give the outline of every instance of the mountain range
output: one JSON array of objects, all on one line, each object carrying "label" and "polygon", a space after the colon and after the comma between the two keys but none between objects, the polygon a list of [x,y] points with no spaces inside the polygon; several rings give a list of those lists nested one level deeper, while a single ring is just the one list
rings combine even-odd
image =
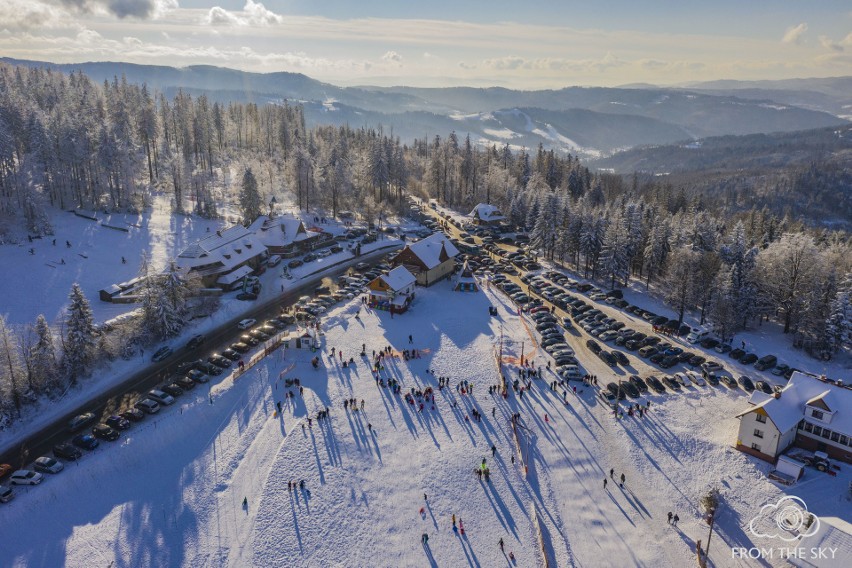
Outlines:
[{"label": "mountain range", "polygon": [[370,86],[340,87],[298,73],[280,72],[261,74],[211,66],[170,67],[111,62],[61,64],[0,58],[4,63],[49,68],[68,73],[78,69],[98,82],[124,76],[132,83],[143,83],[170,96],[180,89],[195,95],[206,94],[211,100],[268,103],[287,101],[304,104],[307,123],[378,127],[406,141],[456,132],[459,138],[469,134],[474,142],[532,148],[540,145],[591,159],[639,146],[671,144],[714,136],[796,131],[847,124],[852,114],[852,77],[770,82],[715,81],[675,88],[644,85],[617,88],[571,87],[554,90],[522,91],[496,87],[486,88],[461,87],[441,88],[381,87]]}]

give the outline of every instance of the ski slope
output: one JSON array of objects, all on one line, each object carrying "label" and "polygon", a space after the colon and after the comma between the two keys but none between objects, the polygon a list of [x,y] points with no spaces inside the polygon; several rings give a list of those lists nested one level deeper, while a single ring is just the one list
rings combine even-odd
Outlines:
[{"label": "ski slope", "polygon": [[[183,396],[176,405],[125,432],[119,442],[108,444],[32,490],[19,489],[17,498],[0,508],[0,564],[7,566],[541,566],[546,553],[554,566],[628,566],[679,567],[692,564],[694,541],[706,538],[707,528],[696,509],[700,495],[711,485],[722,488],[725,506],[718,516],[711,557],[717,566],[749,565],[731,558],[729,546],[752,546],[744,526],[764,503],[782,491],[764,478],[766,466],[731,448],[743,396],[716,386],[669,396],[653,395],[649,417],[617,420],[600,403],[594,388],[577,383],[578,395],[548,390],[549,372],[521,398],[512,392],[506,400],[487,391],[498,379],[496,352],[502,339],[505,361],[516,360],[521,351],[542,363],[527,326],[504,297],[492,290],[457,294],[446,281],[419,291],[409,313],[361,312],[358,298],[332,311],[325,320],[320,370],[311,368],[312,352],[281,348],[237,378],[224,376]],[[846,471],[836,478],[810,473],[811,480],[792,489],[821,514],[844,516],[844,503],[835,496],[850,480]],[[416,347],[423,355],[418,360],[389,359],[380,376],[400,381],[402,395],[376,385],[368,365],[373,351],[389,345],[396,351]],[[406,390],[435,388],[434,411],[428,402],[422,412],[404,401]],[[596,360],[580,361],[606,382],[614,371]],[[473,471],[484,457],[491,470],[491,482],[480,481]],[[603,488],[610,467],[627,478],[623,489],[613,480]],[[521,413],[519,454],[509,416]],[[344,399],[364,400],[364,411],[343,410]],[[330,353],[332,346],[356,363],[346,368]],[[682,521],[677,529],[666,524],[666,511],[677,511]],[[461,379],[474,383],[473,395],[455,390]],[[436,377],[449,377],[452,387],[438,391]],[[452,514],[465,527],[464,536],[452,531]],[[299,377],[305,395],[283,381]],[[305,480],[305,489],[288,490],[287,483]],[[316,413],[328,406],[330,418],[317,422]],[[518,374],[509,363],[503,369],[510,379]],[[491,303],[499,308],[497,317],[487,315]],[[473,419],[474,408],[483,414],[481,423]],[[365,343],[368,359],[358,356]]]}]

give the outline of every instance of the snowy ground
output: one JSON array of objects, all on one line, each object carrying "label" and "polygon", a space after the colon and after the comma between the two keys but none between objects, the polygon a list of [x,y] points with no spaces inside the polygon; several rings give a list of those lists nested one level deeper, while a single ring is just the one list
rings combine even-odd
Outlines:
[{"label": "snowy ground", "polygon": [[[208,220],[193,216],[172,215],[167,196],[155,197],[154,207],[138,215],[94,213],[102,223],[58,210],[51,220],[55,234],[29,243],[25,237],[19,245],[0,245],[0,253],[4,266],[17,267],[0,285],[0,294],[4,298],[3,313],[11,324],[33,323],[38,314],[43,313],[49,322],[54,322],[60,317],[72,284],[78,282],[91,303],[96,321],[104,321],[135,307],[98,301],[98,291],[112,284],[127,281],[137,276],[142,252],[148,251],[153,269],[161,269],[187,245],[222,226],[222,222]],[[108,228],[101,223],[124,228],[127,232]],[[71,242],[71,248],[66,247],[66,241]],[[122,265],[122,256],[128,261]]]},{"label": "snowy ground", "polygon": [[[507,360],[524,351],[534,355],[529,332],[505,297],[491,290],[473,294],[453,293],[446,281],[419,293],[410,313],[391,318],[387,312],[369,312],[356,319],[357,299],[333,311],[327,319],[321,370],[310,368],[310,352],[280,349],[239,378],[222,377],[210,389],[198,388],[171,408],[126,432],[121,441],[108,445],[37,488],[18,490],[18,498],[0,508],[0,566],[536,566],[542,562],[534,518],[538,519],[548,555],[559,566],[686,566],[695,562],[690,553],[696,539],[706,539],[707,529],[697,510],[698,497],[709,487],[719,487],[724,497],[710,556],[717,566],[755,565],[731,559],[730,546],[753,546],[745,527],[760,507],[781,492],[764,477],[766,466],[731,448],[736,421],[730,416],[743,405],[743,396],[720,387],[687,388],[683,395],[653,396],[649,417],[615,420],[599,402],[592,387],[580,387],[577,395],[552,391],[539,379],[522,399],[493,397],[486,390],[498,380],[495,348],[502,330]],[[399,379],[403,389],[437,387],[436,375],[474,382],[474,396],[444,388],[421,412],[373,381],[367,361],[357,356],[364,342],[368,353],[389,344],[398,350],[408,348],[408,334],[424,357],[410,361],[392,359],[381,376]],[[822,515],[848,516],[849,503],[837,497],[851,479],[847,470],[835,479],[812,471],[792,490]],[[508,424],[513,411],[522,415],[522,447],[530,449],[529,474],[525,474]],[[304,397],[285,399],[284,379],[298,377],[305,388]],[[478,480],[472,470],[485,457],[493,474],[489,484]],[[626,475],[625,488],[602,484],[610,468]],[[307,418],[328,405],[331,418],[305,429]],[[346,370],[329,353],[332,346],[357,361]],[[614,372],[596,359],[580,360],[601,377]],[[351,397],[365,401],[364,412],[344,411],[342,401]],[[677,529],[666,524],[666,511],[677,511],[682,521]],[[287,491],[287,481],[305,479],[306,490]],[[452,532],[452,514],[464,524],[465,536]],[[486,307],[493,301],[500,315],[490,319]],[[482,422],[471,421],[473,407],[483,414]],[[275,402],[284,401],[283,413],[276,417]],[[420,544],[422,533],[429,534],[428,547]]]}]

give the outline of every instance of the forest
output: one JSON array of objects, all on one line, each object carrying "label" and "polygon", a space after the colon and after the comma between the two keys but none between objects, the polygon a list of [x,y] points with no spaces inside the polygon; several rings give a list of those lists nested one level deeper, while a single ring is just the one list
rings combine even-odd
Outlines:
[{"label": "forest", "polygon": [[[80,72],[71,74],[0,64],[0,243],[12,243],[28,234],[51,235],[51,216],[59,209],[139,211],[149,206],[155,192],[170,195],[174,212],[217,218],[223,203],[237,203],[247,223],[273,198],[294,203],[303,211],[322,211],[335,217],[340,210],[354,210],[367,220],[407,213],[407,195],[438,199],[445,206],[466,213],[479,201],[498,205],[519,230],[528,231],[540,256],[562,263],[611,288],[637,282],[661,295],[680,318],[692,310],[724,340],[764,319],[778,321],[794,343],[818,357],[832,357],[852,346],[852,253],[849,234],[775,206],[772,187],[761,187],[761,201],[728,199],[723,190],[696,175],[674,185],[670,180],[637,174],[624,176],[592,171],[575,157],[542,147],[532,149],[485,145],[453,133],[405,142],[382,128],[306,127],[303,109],[295,104],[220,103],[179,91],[171,98],[120,78],[98,85]],[[137,315],[115,330],[96,325],[82,290],[73,287],[64,320],[50,323],[42,316],[23,330],[7,325],[0,313],[0,429],[19,419],[25,406],[60,396],[102,364],[179,333],[192,311],[215,308],[193,303],[193,285],[172,267],[152,277]],[[795,178],[796,188],[777,192],[788,200],[791,191],[806,192],[818,179],[821,193],[832,180],[848,183],[842,172],[822,171],[816,163]]]}]

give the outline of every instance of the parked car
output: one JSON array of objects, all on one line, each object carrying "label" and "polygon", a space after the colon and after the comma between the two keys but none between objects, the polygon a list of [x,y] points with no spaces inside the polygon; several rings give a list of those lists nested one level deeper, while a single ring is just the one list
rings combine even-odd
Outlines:
[{"label": "parked car", "polygon": [[82,452],[76,447],[70,443],[66,442],[62,442],[53,446],[53,454],[59,458],[74,461],[78,459],[82,456]]},{"label": "parked car", "polygon": [[723,371],[723,369],[721,365],[715,361],[707,361],[701,365],[702,371],[706,373]]},{"label": "parked car", "polygon": [[596,355],[609,366],[613,367],[617,365],[616,359],[608,352],[602,350]]},{"label": "parked car", "polygon": [[654,376],[650,376],[646,378],[647,385],[658,393],[662,393],[666,390],[662,382]]},{"label": "parked car", "polygon": [[703,339],[700,343],[701,346],[707,349],[711,349],[716,347],[720,342],[716,339],[712,338]]},{"label": "parked car", "polygon": [[290,261],[287,263],[288,268],[296,268],[301,266],[304,264],[302,260],[298,259],[294,259]]},{"label": "parked car", "polygon": [[200,346],[204,343],[205,338],[202,334],[197,334],[192,337],[186,344],[186,349],[191,350],[196,348]]},{"label": "parked car", "polygon": [[145,398],[133,404],[135,408],[147,414],[153,414],[159,411],[160,407],[158,402],[150,398]]},{"label": "parked car", "polygon": [[620,384],[622,389],[632,398],[638,398],[640,395],[639,389],[635,385],[629,381],[621,381]]},{"label": "parked car", "polygon": [[13,467],[9,464],[0,464],[0,479],[1,479],[7,475],[8,475],[13,471]]},{"label": "parked car", "polygon": [[11,474],[8,482],[13,485],[36,485],[42,482],[43,478],[43,474],[30,470],[18,470]]},{"label": "parked car", "polygon": [[120,436],[120,432],[104,423],[96,424],[92,429],[93,436],[99,439],[109,441],[113,441],[117,440]]},{"label": "parked car", "polygon": [[586,344],[590,351],[591,351],[596,354],[600,353],[602,349],[600,345],[595,341],[591,339],[590,339],[588,340],[587,340]]},{"label": "parked car", "polygon": [[737,383],[735,379],[731,376],[727,375],[723,375],[718,378],[727,386],[727,387],[733,389],[737,388]]},{"label": "parked car", "polygon": [[96,420],[96,416],[91,412],[78,415],[71,419],[68,424],[68,430],[71,432],[75,432],[80,430],[92,423]]},{"label": "parked car", "polygon": [[739,362],[745,365],[750,365],[755,363],[758,359],[757,355],[753,353],[747,353],[739,359]]},{"label": "parked car", "polygon": [[161,387],[161,390],[167,394],[173,397],[178,397],[182,395],[184,391],[180,386],[175,383],[171,383]]},{"label": "parked car", "polygon": [[105,420],[106,425],[117,430],[126,430],[130,428],[131,424],[129,420],[120,416],[116,415],[112,415]]},{"label": "parked car", "polygon": [[640,378],[639,376],[635,375],[631,375],[627,380],[632,384],[641,392],[648,392],[648,386],[645,381]]},{"label": "parked car", "polygon": [[202,384],[209,382],[209,377],[204,373],[197,369],[193,369],[187,373],[186,377],[197,383]]},{"label": "parked car", "polygon": [[777,357],[773,355],[766,355],[756,361],[754,365],[756,369],[761,371],[773,368],[777,362]]},{"label": "parked car", "polygon": [[0,485],[0,502],[4,503],[8,503],[10,501],[14,498],[14,491],[9,487],[4,486]]},{"label": "parked car", "polygon": [[746,354],[746,353],[743,349],[737,348],[736,349],[732,349],[728,354],[728,356],[735,360],[739,360],[740,358]]},{"label": "parked car", "polygon": [[[161,405],[167,406],[172,404],[176,401],[172,396],[161,390],[155,389],[148,392],[148,398]],[[144,407],[139,409],[145,411]]]},{"label": "parked car", "polygon": [[235,350],[230,348],[225,348],[221,353],[221,355],[232,361],[237,361],[243,356]]},{"label": "parked car", "polygon": [[614,382],[609,382],[606,387],[608,392],[609,392],[620,400],[624,399],[626,396],[626,391],[622,388],[620,388],[618,384]]},{"label": "parked car", "polygon": [[611,409],[615,409],[617,404],[617,400],[614,394],[607,390],[601,390],[597,393],[599,397],[606,406]]},{"label": "parked car", "polygon": [[251,318],[247,318],[242,320],[238,323],[238,328],[241,330],[246,330],[255,325],[256,321],[255,319]]},{"label": "parked car", "polygon": [[644,358],[648,358],[654,356],[657,352],[656,347],[648,345],[649,346],[642,347],[638,352],[640,356]]},{"label": "parked car", "polygon": [[187,377],[180,377],[175,380],[175,383],[185,392],[191,390],[195,388],[196,384],[191,378]]},{"label": "parked car", "polygon": [[213,353],[208,357],[207,361],[212,364],[222,369],[229,368],[232,364],[230,360],[217,353]]},{"label": "parked car", "polygon": [[682,386],[689,386],[690,382],[685,373],[677,372],[672,375],[672,378],[676,381]]},{"label": "parked car", "polygon": [[690,366],[695,367],[701,366],[702,364],[706,362],[706,358],[700,355],[694,355],[688,361]]},{"label": "parked car", "polygon": [[79,448],[88,450],[90,451],[95,449],[99,446],[99,442],[93,435],[89,434],[79,434],[72,439],[72,443]]},{"label": "parked car", "polygon": [[694,384],[698,386],[706,386],[707,383],[703,377],[696,372],[692,371],[687,371],[683,374]]},{"label": "parked car", "polygon": [[151,359],[152,362],[159,362],[163,361],[172,355],[173,351],[171,347],[165,346],[158,350],[154,353]]},{"label": "parked car", "polygon": [[125,411],[120,413],[119,416],[131,422],[138,422],[144,420],[145,414],[140,410],[136,408],[130,408]]},{"label": "parked car", "polygon": [[613,350],[610,352],[613,357],[620,365],[625,366],[629,365],[629,360],[623,352],[617,350]]},{"label": "parked car", "polygon": [[786,376],[787,372],[791,369],[788,364],[781,363],[771,370],[771,373],[776,376]]},{"label": "parked car", "polygon": [[774,392],[772,386],[768,383],[764,381],[757,381],[756,386],[756,388],[767,394],[771,394]]},{"label": "parked car", "polygon": [[738,382],[741,387],[748,392],[751,392],[755,390],[755,386],[749,377],[745,376],[740,376],[737,382]]},{"label": "parked car", "polygon": [[671,376],[666,376],[661,380],[668,388],[674,391],[680,391],[681,387],[679,383]]}]

